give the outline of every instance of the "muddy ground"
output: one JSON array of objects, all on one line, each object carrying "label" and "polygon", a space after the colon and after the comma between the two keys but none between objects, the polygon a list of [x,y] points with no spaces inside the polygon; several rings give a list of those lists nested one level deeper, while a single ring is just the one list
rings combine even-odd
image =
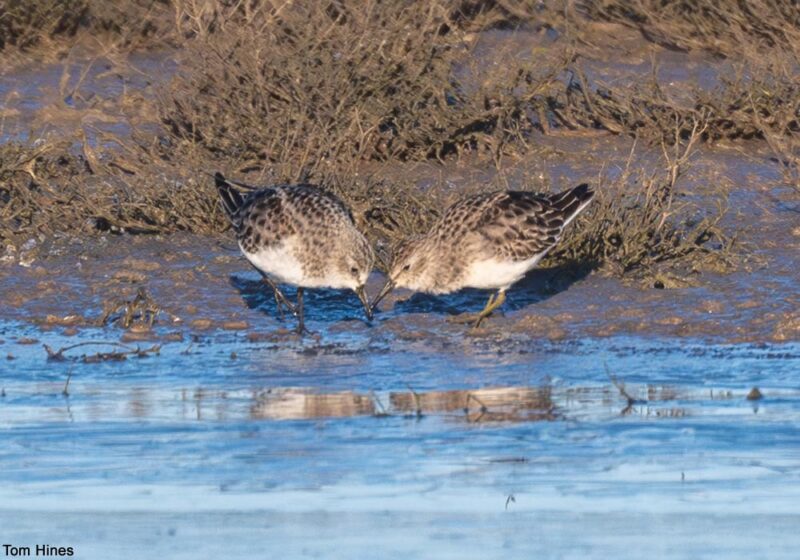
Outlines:
[{"label": "muddy ground", "polygon": [[[706,149],[697,155],[688,191],[701,196],[705,180],[719,180],[730,192],[727,226],[736,230],[742,254],[740,268],[732,273],[664,271],[665,282],[675,281],[685,286],[665,288],[658,278],[620,279],[575,264],[534,271],[510,291],[507,305],[484,328],[471,333],[447,320],[479,309],[488,295],[476,290],[440,297],[397,292],[384,304],[372,324],[366,323],[352,294],[321,290],[309,295],[308,316],[313,330],[364,331],[377,340],[422,339],[445,345],[465,338],[478,344],[536,344],[537,339],[561,339],[632,334],[699,338],[723,342],[780,342],[800,339],[797,254],[800,249],[800,224],[792,191],[782,186],[766,153],[756,144],[726,148]],[[0,272],[7,320],[22,321],[75,334],[84,327],[99,325],[105,310],[132,301],[142,288],[158,309],[152,334],[128,332],[110,321],[107,336],[124,340],[168,335],[186,337],[212,328],[235,329],[252,338],[293,326],[290,320],[281,323],[269,292],[242,257],[231,235],[207,237],[183,234],[169,236],[105,234],[82,238],[70,236],[54,239],[28,239],[18,247],[7,247]],[[613,171],[629,154],[632,141],[606,136],[599,138],[541,138],[542,154],[533,165],[552,181],[565,187],[590,176],[591,169]],[[396,170],[398,174],[443,175],[456,187],[476,180],[484,170],[455,165],[438,169],[426,164]],[[385,278],[376,271],[367,288],[374,295]]]}]

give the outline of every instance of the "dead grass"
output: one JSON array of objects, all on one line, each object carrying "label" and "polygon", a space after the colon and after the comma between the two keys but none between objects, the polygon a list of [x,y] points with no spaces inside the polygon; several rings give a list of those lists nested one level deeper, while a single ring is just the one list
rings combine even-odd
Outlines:
[{"label": "dead grass", "polygon": [[699,88],[686,88],[679,99],[666,93],[655,78],[656,68],[640,82],[626,88],[608,86],[600,82],[590,85],[580,67],[573,67],[572,72],[573,78],[562,92],[550,99],[550,108],[560,125],[570,129],[601,128],[617,134],[625,134],[646,138],[656,142],[671,140],[676,126],[680,129],[680,137],[685,138],[691,131],[696,120],[705,122],[703,140],[766,138],[778,142],[788,140],[796,142],[795,136],[800,132],[800,114],[798,110],[800,97],[800,84],[794,76],[775,74],[766,70],[742,69],[730,78],[723,79],[722,85],[710,92]]},{"label": "dead grass", "polygon": [[794,0],[760,0],[722,3],[709,0],[686,2],[674,0],[637,0],[630,2],[602,0],[578,3],[578,10],[584,17],[580,22],[599,20],[611,21],[638,29],[646,39],[672,49],[702,51],[730,60],[735,72],[722,77],[720,86],[711,91],[694,88],[678,100],[665,93],[654,66],[650,75],[628,90],[600,83],[590,86],[578,67],[574,69],[575,78],[565,92],[552,100],[552,108],[561,124],[570,128],[599,127],[616,133],[641,135],[662,140],[671,129],[670,123],[682,123],[682,135],[688,134],[692,122],[699,117],[708,122],[704,140],[762,138],[768,142],[789,184],[800,192],[800,82],[797,77],[800,64],[800,11]]},{"label": "dead grass", "polygon": [[580,8],[590,19],[599,19],[617,22],[636,28],[649,40],[670,48],[685,50],[703,50],[723,56],[741,56],[744,49],[760,52],[780,50],[800,57],[800,11],[795,0],[754,0],[730,2],[719,2],[712,0],[697,0],[690,2],[675,0],[600,0],[588,2],[579,2]]},{"label": "dead grass", "polygon": [[[421,5],[349,0],[329,4],[326,10],[310,4],[263,3],[244,15],[235,8],[184,18],[195,23],[192,33],[198,38],[187,47],[183,68],[162,102],[162,117],[171,134],[170,156],[191,157],[200,150],[205,158],[219,159],[238,171],[277,166],[283,179],[316,178],[332,171],[351,170],[355,163],[366,160],[415,160],[478,153],[499,154],[515,149],[532,127],[526,113],[537,98],[542,98],[566,63],[566,51],[532,62],[510,61],[500,67],[484,66],[479,80],[472,79],[466,66],[471,45],[464,32],[466,14],[453,12],[453,2],[434,0]],[[487,8],[479,14],[481,20],[496,22]]]},{"label": "dead grass", "polygon": [[84,23],[88,14],[88,3],[84,0],[71,1],[45,0],[30,2],[23,0],[3,0],[0,4],[0,49],[6,49],[12,47],[22,50],[29,49],[33,46],[60,36],[73,37]]},{"label": "dead grass", "polygon": [[[671,146],[663,145],[664,164],[653,169],[639,165],[632,150],[626,166],[617,179],[599,184],[595,201],[577,220],[576,228],[548,258],[552,262],[594,263],[611,275],[636,277],[651,287],[665,288],[689,285],[693,274],[708,271],[725,272],[735,269],[742,255],[742,249],[731,235],[720,225],[727,211],[727,191],[719,186],[701,201],[682,198],[679,183],[690,164],[691,156],[704,131],[700,123],[696,123],[687,141],[676,138]],[[681,129],[675,128],[674,134],[679,137]]]},{"label": "dead grass", "polygon": [[80,217],[70,215],[71,210],[76,207],[75,200],[80,195],[54,185],[49,181],[55,177],[68,181],[84,172],[83,165],[79,159],[69,155],[67,151],[68,143],[29,145],[8,143],[0,146],[0,221],[0,239],[10,239],[43,225],[47,233],[52,229],[46,225],[58,208],[63,208],[63,223],[75,224],[76,220],[80,223]]},{"label": "dead grass", "polygon": [[153,168],[146,173],[132,174],[110,166],[99,167],[96,157],[94,170],[85,154],[77,154],[70,139],[57,142],[43,141],[33,144],[8,143],[0,146],[0,239],[16,244],[36,235],[48,236],[58,232],[78,232],[109,231],[119,233],[164,233],[178,231],[212,232],[222,230],[226,223],[218,209],[213,188],[195,177],[183,179],[172,170]]},{"label": "dead grass", "polygon": [[123,2],[115,2],[111,0],[0,0],[0,50],[7,57],[14,53],[24,52],[48,59],[58,58],[81,42],[96,46],[101,43],[106,49],[112,44],[121,49],[132,50],[137,48],[162,46],[168,41],[175,42],[177,30],[172,17],[173,12],[170,0],[130,0]]}]

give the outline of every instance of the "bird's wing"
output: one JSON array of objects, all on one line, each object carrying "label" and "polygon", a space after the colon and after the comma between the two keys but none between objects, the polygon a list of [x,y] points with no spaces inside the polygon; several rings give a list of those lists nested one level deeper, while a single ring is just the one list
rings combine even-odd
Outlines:
[{"label": "bird's wing", "polygon": [[512,259],[516,261],[529,259],[547,251],[557,243],[565,227],[588,203],[594,194],[587,185],[582,185],[554,195],[544,195],[527,192],[511,191],[496,193],[484,201],[480,219],[474,229],[486,240],[497,256]]},{"label": "bird's wing", "polygon": [[304,184],[299,184],[282,187],[291,202],[292,210],[297,213],[297,218],[306,222],[328,224],[342,220],[352,225],[356,224],[349,208],[337,197],[331,193],[314,185]]},{"label": "bird's wing", "polygon": [[517,261],[527,260],[546,251],[556,243],[564,226],[564,218],[547,204],[547,199],[532,193],[512,191],[497,193],[485,206],[475,231],[487,242],[488,247],[496,256]]},{"label": "bird's wing", "polygon": [[288,237],[296,233],[296,224],[285,210],[285,202],[278,189],[267,188],[249,193],[236,215],[237,220],[234,224],[238,240],[246,252],[256,252],[261,249],[279,244]]}]

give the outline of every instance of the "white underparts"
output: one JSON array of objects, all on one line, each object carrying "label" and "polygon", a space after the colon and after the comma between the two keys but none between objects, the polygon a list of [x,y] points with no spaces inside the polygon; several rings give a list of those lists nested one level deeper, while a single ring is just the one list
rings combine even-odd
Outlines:
[{"label": "white underparts", "polygon": [[486,289],[506,289],[519,280],[541,260],[545,252],[523,261],[516,261],[491,259],[475,262],[468,267],[461,286]]},{"label": "white underparts", "polygon": [[344,277],[336,270],[329,270],[323,277],[307,275],[300,261],[296,258],[294,245],[290,239],[277,246],[262,249],[255,253],[243,252],[247,259],[259,270],[278,283],[310,288],[334,288],[339,289],[352,288],[355,283],[352,278]]},{"label": "white underparts", "polygon": [[262,249],[254,253],[243,252],[247,259],[259,270],[264,273],[277,282],[300,286],[306,286],[306,275],[304,274],[302,265],[295,257],[290,243],[285,242],[277,246]]}]

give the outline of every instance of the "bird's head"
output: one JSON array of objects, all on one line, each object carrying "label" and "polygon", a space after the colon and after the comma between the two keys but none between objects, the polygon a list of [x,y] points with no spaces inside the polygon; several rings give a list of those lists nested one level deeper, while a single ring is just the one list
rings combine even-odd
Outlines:
[{"label": "bird's head", "polygon": [[374,253],[369,243],[363,236],[359,236],[350,246],[351,250],[345,252],[338,258],[337,269],[339,280],[339,287],[354,290],[364,307],[368,321],[372,319],[372,308],[365,290],[365,285],[374,265]]},{"label": "bird's head", "polygon": [[413,290],[420,290],[424,288],[421,283],[425,275],[428,260],[423,250],[423,237],[404,241],[393,250],[393,257],[387,275],[387,281],[373,303],[373,308],[396,287],[406,288]]}]

